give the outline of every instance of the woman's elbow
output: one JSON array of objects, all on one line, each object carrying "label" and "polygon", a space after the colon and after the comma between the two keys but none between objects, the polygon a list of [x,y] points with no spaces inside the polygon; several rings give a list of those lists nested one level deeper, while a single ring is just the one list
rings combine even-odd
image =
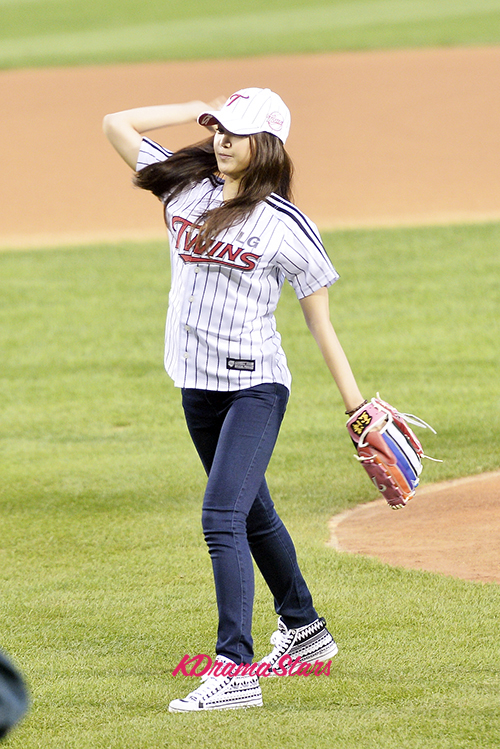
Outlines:
[{"label": "woman's elbow", "polygon": [[110,114],[106,114],[103,119],[102,126],[103,131],[106,136],[111,139],[113,135],[117,130],[117,113],[112,113]]}]

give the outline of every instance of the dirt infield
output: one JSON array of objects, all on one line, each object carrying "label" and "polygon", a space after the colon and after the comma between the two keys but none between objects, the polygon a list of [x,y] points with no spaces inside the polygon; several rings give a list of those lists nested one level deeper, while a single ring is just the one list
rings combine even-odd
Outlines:
[{"label": "dirt infield", "polygon": [[389,564],[430,571],[481,582],[500,582],[499,550],[500,546],[500,471],[427,486],[417,490],[415,498],[402,510],[392,511],[383,498],[364,504],[333,518],[330,522],[330,545],[338,550],[366,554]]},{"label": "dirt infield", "polygon": [[[3,107],[0,129],[4,178],[0,184],[0,248],[33,247],[107,239],[165,237],[159,206],[149,195],[131,189],[129,171],[112,152],[101,133],[103,114],[135,106],[199,98],[207,100],[245,86],[268,86],[280,92],[292,110],[292,132],[288,144],[297,169],[296,201],[322,228],[500,220],[500,48],[459,49],[353,53],[227,61],[144,64],[65,69],[7,71],[0,74],[0,97]],[[332,520],[332,544],[340,549],[377,556],[390,563],[425,569],[475,580],[500,582],[499,556],[500,540],[500,472],[481,477],[424,488],[404,511],[392,513],[381,499]],[[203,136],[201,129],[195,125],[154,134],[159,141],[174,149]]]},{"label": "dirt infield", "polygon": [[[0,184],[0,245],[32,246],[105,237],[164,236],[164,230],[157,204],[147,195],[131,189],[128,168],[119,162],[102,135],[101,124],[104,113],[134,106],[195,98],[209,99],[247,85],[268,86],[279,91],[290,106],[293,117],[289,148],[297,167],[296,202],[322,227],[450,222],[500,218],[500,48],[353,53],[211,62],[188,62],[63,69],[5,71],[0,74],[0,132],[4,178]],[[172,148],[200,138],[205,132],[197,124],[154,136]]]}]

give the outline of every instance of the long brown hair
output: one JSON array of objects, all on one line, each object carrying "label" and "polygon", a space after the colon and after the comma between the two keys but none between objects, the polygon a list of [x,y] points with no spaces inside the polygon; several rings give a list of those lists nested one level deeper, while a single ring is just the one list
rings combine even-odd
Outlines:
[{"label": "long brown hair", "polygon": [[[245,219],[252,211],[258,203],[266,199],[273,192],[287,200],[292,201],[291,187],[293,172],[293,164],[280,139],[269,133],[263,132],[250,136],[251,162],[240,183],[238,194],[218,207],[207,211],[199,218],[200,230],[197,243],[198,249],[208,250],[210,242],[223,231]],[[218,170],[213,143],[213,137],[200,143],[180,149],[165,161],[149,165],[135,174],[134,184],[143,189],[148,190],[168,204],[172,200],[184,189],[207,178],[216,184]]]}]

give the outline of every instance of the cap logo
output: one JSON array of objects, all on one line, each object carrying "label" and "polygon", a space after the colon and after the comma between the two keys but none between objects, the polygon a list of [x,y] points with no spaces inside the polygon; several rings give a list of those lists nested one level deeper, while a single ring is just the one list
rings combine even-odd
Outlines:
[{"label": "cap logo", "polygon": [[200,123],[201,125],[205,125],[209,124],[212,120],[212,116],[208,114],[204,115],[200,118]]},{"label": "cap logo", "polygon": [[269,127],[273,130],[278,131],[282,129],[284,122],[283,117],[277,112],[273,112],[268,115],[267,120]]},{"label": "cap logo", "polygon": [[228,100],[225,106],[228,107],[232,105],[238,98],[249,99],[250,97],[251,96],[246,96],[238,93],[234,93]]}]

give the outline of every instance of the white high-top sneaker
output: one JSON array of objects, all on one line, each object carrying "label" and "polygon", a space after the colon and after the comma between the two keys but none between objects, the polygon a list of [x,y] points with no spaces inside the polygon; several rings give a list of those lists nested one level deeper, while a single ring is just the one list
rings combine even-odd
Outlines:
[{"label": "white high-top sneaker", "polygon": [[[271,642],[274,646],[273,651],[260,661],[269,664],[271,669],[276,668],[280,660],[284,655],[288,655],[295,659],[299,657],[304,662],[325,661],[334,657],[338,653],[338,648],[332,636],[327,629],[325,619],[320,618],[309,624],[296,629],[288,629],[280,616],[278,622],[278,628],[271,637]],[[271,670],[270,676],[275,675]]]},{"label": "white high-top sneaker", "polygon": [[[172,700],[169,705],[169,712],[189,712],[209,710],[235,709],[262,706],[262,695],[258,677],[253,675],[219,676],[208,674],[201,677],[202,684],[184,698]],[[223,656],[217,656],[217,662],[232,663],[229,659]]]}]

